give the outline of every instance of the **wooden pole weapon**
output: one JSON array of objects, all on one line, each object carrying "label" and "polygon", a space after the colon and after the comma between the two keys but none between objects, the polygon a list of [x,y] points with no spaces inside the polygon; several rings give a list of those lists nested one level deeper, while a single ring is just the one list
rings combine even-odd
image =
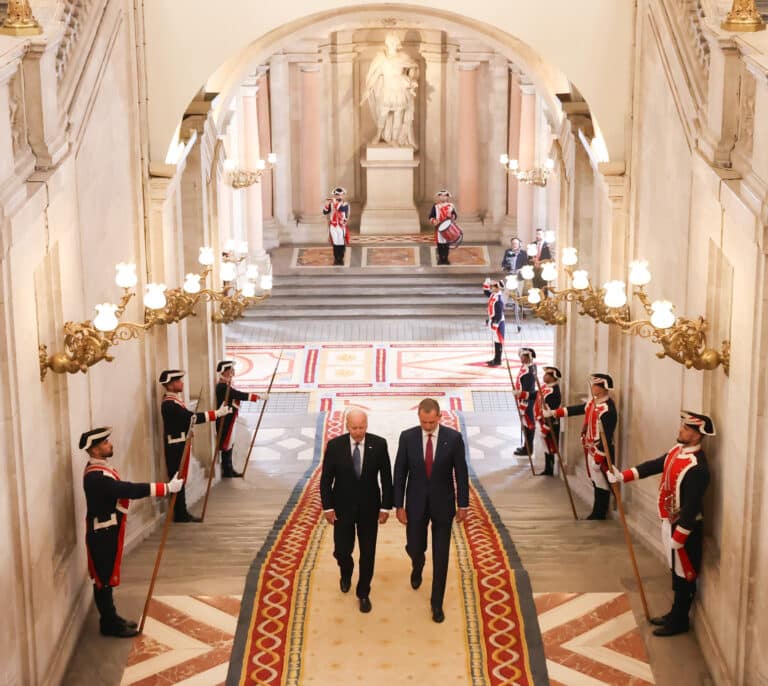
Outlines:
[{"label": "wooden pole weapon", "polygon": [[271,390],[274,383],[280,362],[282,357],[283,351],[281,350],[265,395],[264,400],[255,430],[254,431],[243,469],[242,476],[244,479],[246,473],[253,448],[254,448],[255,442],[270,395]]},{"label": "wooden pole weapon", "polygon": [[[575,521],[578,520],[578,515],[576,510],[574,501],[563,462],[559,447],[559,436],[556,436],[554,440],[556,451],[555,451],[563,478],[572,510]],[[544,408],[544,397],[541,391],[541,387],[537,374],[536,377],[536,383],[539,396],[541,399],[542,412]],[[544,417],[545,422],[549,428],[552,435],[554,436],[554,429],[552,421],[549,417]]]},{"label": "wooden pole weapon", "polygon": [[[620,517],[624,532],[625,539],[642,603],[645,616],[647,620],[650,620],[650,613],[641,578],[630,534],[625,515],[622,501],[620,491],[617,484],[609,482],[612,491],[615,496]],[[598,425],[602,442],[604,447],[608,469],[613,471],[613,463],[610,452],[610,448],[603,428],[602,421],[598,418]]]},{"label": "wooden pole weapon", "polygon": [[[523,429],[523,435],[531,471],[531,472],[535,477],[535,472],[532,457],[532,447],[530,445],[527,433]],[[511,384],[514,392],[515,387],[507,352],[505,346],[504,351],[505,360]],[[523,416],[517,401],[517,397],[515,395],[514,400],[520,421],[521,427],[524,427]]]},{"label": "wooden pole weapon", "polygon": [[[207,486],[201,514],[201,522],[204,522],[210,492],[220,449],[221,449],[221,441],[226,420],[229,415],[226,415],[221,418],[222,421],[217,430],[215,444],[215,448],[211,462],[208,478]],[[227,380],[227,387],[222,405],[228,405],[231,389],[231,378]]]},{"label": "wooden pole weapon", "polygon": [[[161,560],[163,555],[171,520],[173,516],[174,508],[178,493],[173,493],[170,499],[168,509],[161,536],[161,538],[149,587],[140,623],[137,631],[142,634],[153,593],[160,566]],[[181,475],[185,474],[191,451],[191,441],[193,429],[197,419],[197,415],[193,414],[191,418],[184,447],[184,451],[181,465],[178,473]],[[201,386],[199,397],[201,397],[203,388]],[[170,474],[168,478],[173,478]]]}]

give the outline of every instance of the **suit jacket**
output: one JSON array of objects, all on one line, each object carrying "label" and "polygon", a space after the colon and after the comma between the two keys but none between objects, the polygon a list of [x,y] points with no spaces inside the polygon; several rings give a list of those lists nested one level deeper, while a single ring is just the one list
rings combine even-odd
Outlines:
[{"label": "suit jacket", "polygon": [[[469,485],[464,443],[461,433],[440,424],[434,455],[431,478],[427,479],[424,459],[421,427],[417,426],[401,432],[394,470],[394,497],[395,507],[400,508],[405,504],[407,517],[420,519],[428,515],[433,522],[449,522],[456,512],[456,489],[458,493],[458,506],[464,508],[469,506]],[[456,485],[454,490],[454,472]]]},{"label": "suit jacket", "polygon": [[517,273],[516,272],[528,263],[528,257],[524,249],[520,249],[515,256],[512,250],[513,249],[509,248],[505,251],[502,261],[501,266],[504,271]]},{"label": "suit jacket", "polygon": [[349,432],[329,441],[327,445],[322,467],[320,486],[322,505],[324,510],[334,509],[340,518],[346,514],[352,514],[359,509],[360,514],[369,514],[377,516],[380,509],[388,510],[392,508],[393,499],[391,465],[386,442],[384,438],[369,433],[365,433],[362,470],[359,479],[355,476]]}]

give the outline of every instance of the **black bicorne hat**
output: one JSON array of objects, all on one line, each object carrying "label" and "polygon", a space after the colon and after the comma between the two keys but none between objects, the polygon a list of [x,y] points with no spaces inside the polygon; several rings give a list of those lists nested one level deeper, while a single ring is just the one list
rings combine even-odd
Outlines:
[{"label": "black bicorne hat", "polygon": [[613,390],[614,386],[612,377],[610,375],[603,373],[594,373],[589,376],[589,381],[590,385],[601,385],[607,390]]},{"label": "black bicorne hat", "polygon": [[112,431],[112,427],[99,427],[83,433],[80,437],[79,442],[79,449],[86,450],[98,444],[109,437]]},{"label": "black bicorne hat", "polygon": [[216,369],[217,373],[222,373],[230,369],[233,369],[235,364],[233,360],[223,360],[218,362]]},{"label": "black bicorne hat", "polygon": [[171,369],[162,371],[160,375],[158,380],[160,384],[165,385],[176,379],[184,378],[185,374],[184,370],[175,369]]},{"label": "black bicorne hat", "polygon": [[684,425],[697,429],[701,434],[711,436],[716,435],[714,424],[711,418],[707,415],[683,410],[680,414],[681,420]]}]

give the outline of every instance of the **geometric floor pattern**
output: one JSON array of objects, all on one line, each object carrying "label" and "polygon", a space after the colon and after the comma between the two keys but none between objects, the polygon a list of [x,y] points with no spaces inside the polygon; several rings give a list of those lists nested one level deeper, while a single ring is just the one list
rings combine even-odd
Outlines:
[{"label": "geometric floor pattern", "polygon": [[172,684],[182,684],[186,686],[212,686],[224,683],[226,676],[241,600],[236,596],[160,596],[152,601],[143,634],[136,638],[120,686],[166,686]]},{"label": "geometric floor pattern", "polygon": [[[649,686],[655,683],[641,638],[625,593],[545,593],[534,595],[545,651],[551,686]],[[143,636],[137,637],[120,686],[217,686],[225,682],[232,643],[241,601],[235,596],[160,596],[153,600]],[[369,636],[365,640],[376,640]]]},{"label": "geometric floor pattern", "polygon": [[544,646],[551,686],[597,686],[605,684],[620,686],[649,686],[655,683],[641,636],[637,628],[627,595],[623,593],[547,593],[534,595]]}]

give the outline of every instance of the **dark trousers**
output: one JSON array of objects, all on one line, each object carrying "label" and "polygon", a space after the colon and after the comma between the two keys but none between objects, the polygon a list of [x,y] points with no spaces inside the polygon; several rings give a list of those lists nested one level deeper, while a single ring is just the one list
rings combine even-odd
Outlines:
[{"label": "dark trousers", "polygon": [[344,261],[346,245],[333,245],[334,265],[343,265]]},{"label": "dark trousers", "polygon": [[[453,518],[446,522],[438,522],[432,521],[432,552],[433,578],[430,602],[432,608],[442,608],[445,591],[448,567],[452,524]],[[409,517],[406,529],[407,542],[406,551],[411,559],[414,570],[421,571],[425,563],[425,553],[427,546],[427,532],[430,521],[428,512],[424,518],[416,519]]]},{"label": "dark trousers", "polygon": [[697,589],[697,584],[695,580],[690,582],[672,572],[672,586],[674,594],[673,605],[665,624],[677,629],[687,629],[689,626],[689,614]]},{"label": "dark trousers", "polygon": [[447,243],[438,243],[437,248],[438,264],[449,264],[448,257],[450,248]]},{"label": "dark trousers", "polygon": [[109,586],[103,586],[100,590],[94,583],[93,588],[93,593],[96,606],[100,616],[100,625],[102,629],[107,629],[115,626],[119,620],[113,599],[113,589]]},{"label": "dark trousers", "polygon": [[[169,480],[180,469],[181,463],[181,459],[183,455],[183,446],[181,450],[170,452],[166,449],[165,458],[168,476]],[[185,493],[185,486],[183,486],[176,496],[174,507],[174,519],[177,521],[188,518],[189,514],[187,508]]]},{"label": "dark trousers", "polygon": [[356,594],[358,598],[369,597],[374,570],[375,554],[378,528],[378,510],[375,514],[369,513],[361,516],[357,513],[347,513],[340,515],[334,525],[334,555],[339,566],[341,578],[351,578],[354,568],[353,554],[356,532],[359,549],[359,573]]},{"label": "dark trousers", "polygon": [[233,449],[231,448],[227,450],[221,450],[221,471],[223,476],[231,476],[235,474],[233,465],[232,460]]},{"label": "dark trousers", "polygon": [[503,348],[503,344],[499,342],[494,342],[494,354],[493,363],[499,365],[501,364]]}]

